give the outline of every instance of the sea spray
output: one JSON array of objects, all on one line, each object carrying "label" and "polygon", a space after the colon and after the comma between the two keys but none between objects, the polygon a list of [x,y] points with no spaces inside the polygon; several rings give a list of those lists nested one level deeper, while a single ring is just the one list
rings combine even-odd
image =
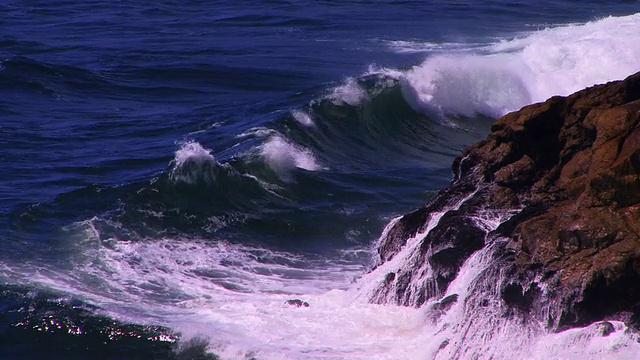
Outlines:
[{"label": "sea spray", "polygon": [[[589,86],[623,78],[640,70],[640,47],[637,36],[640,26],[640,13],[630,16],[606,18],[579,25],[568,25],[526,33],[515,39],[488,44],[483,47],[473,46],[462,49],[452,45],[456,51],[438,52],[430,56],[421,64],[401,73],[396,70],[380,69],[380,72],[396,78],[402,82],[404,95],[413,108],[419,111],[472,117],[478,114],[495,117],[514,111],[530,103],[543,101],[552,96],[569,94]],[[401,43],[401,53],[407,44]],[[399,44],[391,43],[393,49]]]},{"label": "sea spray", "polygon": [[291,114],[296,121],[305,126],[313,126],[314,122],[312,118],[305,112],[300,110],[296,110],[291,112]]},{"label": "sea spray", "polygon": [[357,106],[361,104],[367,97],[366,91],[361,86],[356,79],[352,78],[348,78],[342,85],[335,87],[331,93],[327,98],[336,105],[342,105],[347,104],[353,106]]},{"label": "sea spray", "polygon": [[291,181],[291,170],[298,168],[310,171],[315,171],[321,169],[314,156],[309,150],[293,144],[288,141],[282,136],[277,135],[270,138],[261,146],[260,153],[264,157],[265,161],[284,181]]},{"label": "sea spray", "polygon": [[205,148],[197,142],[193,141],[183,143],[175,153],[175,157],[173,163],[173,167],[169,174],[171,180],[177,183],[195,184],[201,181],[205,183],[213,184],[216,179],[216,167],[220,166],[211,154],[211,150]]}]

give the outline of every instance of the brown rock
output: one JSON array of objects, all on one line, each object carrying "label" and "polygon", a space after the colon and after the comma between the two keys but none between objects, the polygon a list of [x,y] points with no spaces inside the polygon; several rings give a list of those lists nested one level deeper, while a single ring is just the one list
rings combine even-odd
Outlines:
[{"label": "brown rock", "polygon": [[[553,328],[581,325],[622,314],[632,314],[626,319],[640,319],[640,73],[623,80],[586,89],[568,97],[554,97],[543,103],[531,105],[497,120],[486,140],[470,147],[453,164],[454,179],[449,188],[441,191],[429,204],[398,220],[379,250],[381,262],[391,259],[411,237],[424,230],[432,213],[445,212],[440,223],[423,238],[415,256],[414,268],[419,268],[426,260],[435,270],[438,294],[442,294],[463,263],[472,253],[497,237],[507,237],[502,255],[496,255],[503,267],[510,269],[510,276],[497,285],[506,306],[524,312],[544,314],[543,307],[553,305],[557,310],[547,314],[545,319]],[[520,212],[490,234],[471,220],[482,211],[509,211],[517,208]],[[421,276],[410,269],[401,269],[406,284]],[[531,279],[544,279],[547,291],[541,292]],[[396,299],[409,298],[398,293]]]}]

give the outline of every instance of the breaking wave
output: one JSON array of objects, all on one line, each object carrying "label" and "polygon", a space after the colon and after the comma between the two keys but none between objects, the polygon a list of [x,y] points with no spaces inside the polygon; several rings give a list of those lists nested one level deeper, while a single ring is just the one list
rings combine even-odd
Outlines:
[{"label": "breaking wave", "polygon": [[[189,337],[205,337],[209,350],[228,358],[280,359],[284,358],[405,359],[441,358],[508,359],[516,356],[539,359],[612,357],[634,360],[639,352],[638,336],[618,321],[555,333],[502,316],[494,293],[477,290],[482,281],[499,281],[489,270],[492,259],[491,246],[477,252],[464,263],[455,280],[443,291],[431,290],[437,300],[426,301],[420,309],[390,305],[392,295],[375,292],[388,273],[413,264],[409,249],[440,220],[435,213],[431,224],[392,260],[365,275],[375,249],[369,245],[392,215],[418,205],[450,180],[450,162],[468,144],[482,138],[494,117],[554,95],[563,95],[597,83],[618,79],[640,69],[640,14],[533,32],[512,40],[463,48],[458,44],[443,46],[397,42],[390,44],[395,51],[408,52],[410,47],[433,54],[412,69],[372,69],[359,78],[349,78],[305,107],[286,111],[266,127],[258,127],[237,136],[237,143],[216,152],[214,141],[192,140],[180,144],[168,166],[149,181],[133,182],[121,188],[92,188],[70,193],[51,203],[25,210],[25,223],[38,212],[55,212],[73,202],[64,198],[102,199],[108,192],[115,198],[99,216],[67,226],[57,245],[72,264],[1,263],[0,276],[73,294],[106,315],[129,321],[167,325]],[[493,230],[507,215],[476,219]],[[310,303],[309,307],[294,308],[285,302],[293,297]],[[49,250],[44,248],[27,256],[37,259]]]},{"label": "breaking wave", "polygon": [[[439,51],[419,65],[400,73],[396,70],[379,70],[397,78],[402,82],[403,94],[412,107],[418,111],[470,116],[478,114],[494,117],[516,110],[530,103],[543,101],[552,96],[569,94],[593,85],[623,78],[640,70],[640,43],[636,40],[640,23],[640,14],[623,17],[611,17],[581,25],[571,25],[547,29],[522,35],[516,39],[462,49],[453,45],[455,51],[443,52]],[[391,48],[402,52],[409,48],[420,49],[419,44],[392,43]],[[425,44],[426,49],[431,49],[433,44]]]}]

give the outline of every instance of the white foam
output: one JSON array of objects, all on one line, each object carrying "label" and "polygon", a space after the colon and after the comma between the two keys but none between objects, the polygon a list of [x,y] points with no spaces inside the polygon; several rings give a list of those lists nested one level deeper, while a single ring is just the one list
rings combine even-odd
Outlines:
[{"label": "white foam", "polygon": [[211,150],[204,147],[196,141],[189,141],[182,144],[180,148],[175,152],[175,156],[174,161],[176,167],[180,167],[184,165],[187,161],[215,161],[214,157],[211,154]]},{"label": "white foam", "polygon": [[310,115],[305,112],[298,110],[294,111],[292,111],[292,115],[296,121],[305,126],[313,126],[314,124],[313,120],[311,119]]},{"label": "white foam", "polygon": [[330,101],[337,105],[342,105],[347,104],[353,106],[359,106],[367,97],[367,93],[358,83],[354,78],[347,78],[345,83],[333,89],[332,93],[328,97]]},{"label": "white foam", "polygon": [[300,146],[295,145],[286,140],[283,136],[278,135],[270,137],[261,147],[260,152],[265,159],[267,164],[278,173],[285,174],[290,170],[297,167],[309,171],[315,171],[321,168],[311,151]]},{"label": "white foam", "polygon": [[[246,358],[250,355],[263,359],[514,359],[637,359],[640,352],[638,338],[621,323],[612,321],[615,331],[605,338],[597,324],[553,334],[540,326],[507,319],[494,302],[482,309],[465,307],[466,300],[474,298],[471,289],[491,261],[491,246],[476,252],[463,265],[457,277],[443,295],[458,294],[459,300],[437,320],[429,316],[430,303],[420,309],[368,304],[371,291],[379,285],[388,271],[394,271],[412,261],[411,251],[439,219],[435,213],[428,227],[413,239],[389,262],[361,278],[357,285],[350,288],[353,279],[366,271],[361,264],[343,259],[321,259],[230,243],[222,240],[174,238],[128,241],[102,237],[92,219],[70,228],[72,240],[81,256],[74,256],[74,265],[62,269],[38,263],[0,264],[3,277],[37,284],[64,291],[96,305],[116,318],[171,326],[186,336],[204,336],[210,340],[211,348],[225,359]],[[415,107],[425,111],[498,114],[557,91],[570,91],[594,81],[637,71],[637,53],[638,15],[543,31],[520,39],[497,44],[490,55],[434,57],[408,72],[389,71],[390,75],[402,80],[405,93]],[[273,131],[261,132],[266,140],[259,151],[269,165],[277,169],[287,170],[297,167],[313,171],[320,168],[312,152],[290,142]],[[192,163],[216,164],[211,152],[194,141],[183,145],[175,154],[174,169]],[[353,80],[335,92],[334,101],[355,105],[366,99],[366,92]],[[486,213],[481,220],[487,229],[494,229],[503,219],[501,214]],[[283,304],[292,297],[307,301],[311,306],[298,308]],[[591,54],[583,59],[577,55],[582,51]],[[496,294],[485,294],[490,301]]]},{"label": "white foam", "polygon": [[640,44],[637,40],[640,29],[640,13],[625,17],[611,17],[582,25],[573,25],[536,32],[529,37],[495,45],[493,50],[504,52],[518,52],[523,63],[530,69],[532,77],[532,96],[535,101],[541,101],[553,95],[566,95],[592,85],[626,77],[640,70]]},{"label": "white foam", "polygon": [[265,359],[421,359],[420,348],[424,328],[417,309],[384,306],[358,303],[351,300],[348,292],[335,290],[318,296],[306,296],[302,298],[311,305],[307,308],[294,308],[283,303],[286,298],[273,297],[256,303],[241,302],[229,303],[227,309],[243,316],[232,318],[221,314],[208,306],[201,306],[198,315],[202,329],[212,322],[223,321],[228,324],[227,329],[237,329],[245,332],[237,335],[233,341],[221,342],[213,346],[227,358],[232,359],[245,358],[240,354],[253,353],[257,358]]},{"label": "white foam", "polygon": [[[457,294],[457,301],[447,311],[433,310],[436,300],[426,304],[416,316],[423,319],[422,332],[414,331],[408,338],[410,346],[416,342],[421,344],[416,350],[422,359],[451,359],[504,360],[517,358],[536,359],[584,359],[593,360],[606,358],[627,359],[637,359],[640,354],[639,336],[629,331],[623,323],[612,321],[615,331],[607,336],[602,335],[603,324],[595,324],[558,333],[550,333],[543,324],[505,316],[505,311],[496,289],[475,286],[478,282],[486,281],[487,271],[494,260],[493,254],[501,245],[501,239],[493,241],[467,259],[442,298]],[[384,277],[388,272],[415,266],[414,254],[421,241],[438,222],[443,213],[433,213],[423,231],[407,241],[406,245],[391,259],[360,279],[355,294],[357,298],[373,298],[379,301],[378,286],[384,282]],[[501,213],[484,211],[475,221],[488,231],[494,230],[499,224],[512,216],[516,210]],[[414,272],[422,276],[418,279],[413,279],[407,288],[414,288],[424,284],[429,274],[428,268]],[[384,237],[399,219],[393,219],[383,233]],[[459,207],[465,200],[447,207],[451,209]],[[407,358],[394,353],[387,358]],[[488,279],[499,284],[503,279]],[[395,289],[391,288],[391,296],[395,296]],[[485,305],[478,305],[482,299]]]},{"label": "white foam", "polygon": [[175,153],[175,157],[173,161],[173,166],[169,174],[171,179],[176,182],[181,182],[193,184],[199,181],[204,181],[211,184],[215,182],[215,174],[214,170],[217,166],[221,166],[214,158],[211,154],[211,150],[204,147],[196,141],[190,141],[182,144],[180,148]]},{"label": "white foam", "polygon": [[[362,264],[309,259],[293,255],[221,242],[209,243],[181,239],[150,242],[117,242],[100,250],[99,261],[94,261],[82,271],[105,278],[113,288],[126,289],[127,295],[117,297],[140,307],[136,310],[128,309],[122,314],[122,308],[108,303],[103,297],[96,300],[114,316],[139,319],[142,313],[180,332],[186,337],[196,336],[209,338],[212,351],[226,359],[239,359],[251,354],[262,359],[342,358],[347,359],[365,359],[392,354],[408,359],[420,359],[416,351],[421,346],[418,336],[423,332],[422,321],[415,309],[366,304],[355,301],[347,291],[337,289],[349,287],[355,277],[361,275],[365,270]],[[298,308],[285,304],[286,300],[298,298],[309,303],[309,307]],[[404,346],[397,347],[400,333]],[[305,264],[300,269],[290,263]]]},{"label": "white foam", "polygon": [[472,55],[452,52],[447,55],[440,54],[428,58],[424,63],[405,72],[402,78],[403,92],[407,100],[416,110],[428,112],[440,112],[470,116],[479,113],[494,117],[516,110],[529,103],[543,101],[554,95],[567,95],[593,85],[624,78],[640,70],[640,14],[622,17],[611,17],[581,25],[572,25],[547,29],[531,33],[521,38],[496,43],[486,48],[489,53]]},{"label": "white foam", "polygon": [[[432,308],[435,302],[426,304],[416,316],[423,318],[422,333],[415,332],[409,339],[411,345],[415,341],[422,344],[416,349],[422,359],[443,359],[508,360],[512,359],[559,360],[571,360],[578,359],[594,360],[606,358],[625,359],[637,359],[640,354],[640,337],[629,330],[623,323],[612,321],[615,331],[607,336],[603,336],[602,329],[603,325],[598,323],[557,333],[551,333],[541,324],[506,317],[496,293],[472,293],[474,282],[478,281],[493,260],[492,253],[495,249],[490,245],[475,253],[463,264],[457,277],[449,286],[443,297],[451,295],[458,295],[458,299],[447,312],[435,314]],[[487,305],[477,306],[480,299],[485,299]],[[376,275],[368,274],[362,280],[367,281]],[[403,358],[393,354],[387,358]],[[476,305],[469,307],[469,300]]]},{"label": "white foam", "polygon": [[[208,339],[210,350],[226,359],[241,359],[252,357],[269,360],[282,359],[514,359],[637,359],[640,349],[637,337],[628,331],[622,323],[612,321],[615,331],[605,338],[601,334],[601,327],[597,324],[556,334],[547,333],[542,327],[526,327],[521,321],[504,319],[502,311],[490,308],[470,309],[464,306],[472,285],[491,261],[491,247],[473,254],[463,265],[459,275],[449,287],[447,294],[459,294],[459,301],[436,321],[429,314],[430,304],[420,309],[370,304],[357,296],[357,291],[350,289],[352,279],[366,271],[361,264],[338,259],[307,258],[303,256],[214,240],[174,239],[127,241],[102,237],[95,224],[98,219],[91,219],[67,228],[83,253],[70,269],[43,268],[40,264],[22,264],[18,270],[11,268],[9,274],[22,273],[21,281],[63,291],[97,306],[105,313],[121,320],[164,325],[180,332],[185,339],[196,336]],[[294,307],[284,303],[293,297],[308,302],[310,307]],[[375,275],[368,274],[361,281],[371,280]],[[449,344],[440,349],[445,340]]]},{"label": "white foam", "polygon": [[[138,288],[145,289],[145,284],[152,283],[174,284],[177,294],[191,298],[211,297],[214,293],[223,296],[239,293],[302,294],[313,294],[349,284],[355,275],[363,271],[363,265],[346,263],[341,266],[322,259],[308,259],[288,253],[278,252],[255,247],[243,246],[222,241],[208,242],[183,239],[165,239],[161,240],[130,242],[117,242],[108,248],[102,249],[105,268],[98,268],[99,271],[113,274],[111,279],[119,283],[135,284]],[[167,291],[167,285],[163,291]]]},{"label": "white foam", "polygon": [[622,322],[612,321],[614,332],[605,337],[602,333],[602,324],[595,324],[582,328],[568,330],[558,334],[547,334],[538,338],[530,354],[531,358],[537,360],[585,359],[590,360],[596,360],[605,358],[623,360],[634,360],[640,358],[640,347],[635,338],[628,333],[629,329]]},{"label": "white foam", "polygon": [[[267,138],[265,142],[259,146],[258,151],[259,155],[263,157],[265,161],[273,170],[288,178],[289,171],[294,168],[300,168],[309,171],[316,171],[322,168],[311,151],[301,146],[293,144],[277,131],[272,129],[261,127],[255,127],[236,136],[239,137],[248,137],[253,136],[261,138]],[[292,114],[297,120],[307,126],[312,126],[313,122],[307,114],[295,110]]]},{"label": "white foam", "polygon": [[487,44],[477,43],[441,43],[417,41],[396,40],[392,41],[385,41],[386,45],[395,52],[402,54],[426,53],[441,52],[462,52],[480,48],[484,48]]},{"label": "white foam", "polygon": [[264,127],[255,127],[236,135],[237,138],[254,137],[260,137],[260,138],[278,134],[276,130],[271,129]]},{"label": "white foam", "polygon": [[[312,151],[302,146],[292,143],[276,130],[263,127],[255,127],[236,136],[239,138],[252,137],[265,138],[264,142],[258,147],[254,153],[261,157],[268,166],[275,171],[282,180],[291,181],[291,171],[296,168],[303,169],[309,171],[317,171],[323,169],[312,152]],[[299,111],[294,111],[292,114],[296,120],[306,126],[314,126],[313,120],[306,113]]]},{"label": "white foam", "polygon": [[[358,297],[366,300],[369,299],[376,302],[389,303],[393,303],[396,292],[397,282],[391,283],[389,291],[381,292],[379,290],[386,282],[386,278],[387,274],[396,272],[401,269],[412,268],[417,266],[419,254],[418,248],[422,245],[422,241],[429,232],[438,225],[441,218],[449,211],[458,209],[462,204],[473,196],[476,193],[474,191],[458,201],[447,206],[441,211],[430,213],[426,225],[412,237],[408,239],[400,250],[390,259],[378,266],[359,281],[357,293]],[[415,299],[420,293],[419,289],[423,287],[426,280],[432,277],[433,273],[430,264],[426,261],[422,261],[421,268],[412,272],[416,274],[420,274],[420,278],[414,278],[408,286],[412,289],[406,291],[410,293],[410,303],[415,303]],[[381,243],[395,224],[401,218],[395,218],[385,228],[378,242]],[[432,290],[436,293],[436,288]]]},{"label": "white foam", "polygon": [[461,57],[445,56],[439,56],[431,58],[421,65],[407,72],[401,81],[404,96],[412,107],[420,111],[429,112],[435,111],[468,116],[473,116],[479,113],[489,116],[497,117],[505,113],[519,108],[533,100],[526,85],[521,76],[522,68],[518,68],[506,55],[478,56],[469,55]]},{"label": "white foam", "polygon": [[[83,255],[70,272],[31,268],[30,282],[66,292],[97,306],[109,315],[122,320],[169,326],[187,338],[195,336],[209,338],[211,350],[227,359],[245,358],[249,353],[264,359],[340,358],[351,359],[370,359],[372,354],[380,353],[383,357],[392,354],[409,359],[420,359],[416,351],[421,345],[417,335],[423,333],[422,322],[416,309],[383,306],[356,302],[346,290],[365,270],[362,264],[345,259],[327,259],[297,255],[220,241],[184,239],[141,240],[133,242],[101,237],[95,218],[68,227],[74,237],[84,234]],[[285,304],[288,299],[299,298],[309,303],[309,307],[298,308]],[[403,347],[397,347],[399,335],[403,342]]]}]

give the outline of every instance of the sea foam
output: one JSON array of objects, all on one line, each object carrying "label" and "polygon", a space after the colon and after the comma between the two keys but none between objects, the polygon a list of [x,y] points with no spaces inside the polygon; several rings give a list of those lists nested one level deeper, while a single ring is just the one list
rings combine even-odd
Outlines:
[{"label": "sea foam", "polygon": [[173,162],[173,166],[169,174],[171,179],[175,182],[181,182],[189,184],[194,184],[199,181],[203,181],[207,183],[213,183],[215,180],[215,167],[219,165],[211,154],[211,150],[204,147],[196,141],[190,141],[182,144],[179,149],[175,152],[175,156]]},{"label": "sea foam", "polygon": [[622,79],[640,70],[640,43],[637,38],[640,31],[640,13],[631,16],[606,18],[580,25],[571,25],[547,29],[526,34],[516,39],[490,44],[479,50],[476,45],[463,52],[458,49],[447,53],[435,52],[421,64],[402,73],[398,78],[402,83],[403,93],[413,108],[419,111],[471,116],[479,113],[487,116],[496,117],[531,103],[543,101],[554,95],[566,95],[596,84]]},{"label": "sea foam", "polygon": [[176,167],[180,167],[189,161],[215,161],[214,157],[211,154],[211,150],[204,147],[199,143],[195,141],[189,141],[182,144],[180,148],[175,152],[175,156],[174,161]]},{"label": "sea foam", "polygon": [[286,175],[292,168],[300,168],[309,171],[315,171],[321,168],[311,151],[300,146],[295,145],[287,140],[281,135],[276,135],[271,137],[261,146],[260,151],[266,162],[273,170],[282,175]]},{"label": "sea foam", "polygon": [[[639,337],[619,322],[611,321],[614,332],[604,337],[596,324],[551,334],[542,327],[526,328],[516,319],[506,319],[499,311],[481,313],[465,307],[466,300],[477,296],[471,292],[474,283],[491,262],[490,246],[468,258],[443,296],[457,294],[459,300],[437,320],[430,319],[430,303],[419,309],[368,303],[370,292],[388,272],[409,264],[411,258],[404,249],[394,261],[365,276],[363,265],[332,259],[316,259],[212,239],[174,238],[125,240],[104,237],[92,218],[67,230],[73,239],[83,256],[75,260],[72,269],[45,268],[40,264],[21,264],[20,271],[13,271],[13,265],[0,264],[3,277],[11,277],[18,272],[32,283],[63,291],[95,305],[115,318],[167,325],[186,336],[201,336],[209,339],[210,349],[226,359],[248,358],[273,359],[451,359],[520,359],[637,359],[640,352]],[[439,111],[460,114],[480,113],[495,116],[556,94],[563,95],[596,83],[624,77],[640,69],[639,50],[640,14],[539,31],[521,38],[491,45],[481,54],[441,54],[408,71],[389,71],[401,82],[405,96],[412,106],[422,111]],[[309,150],[293,144],[282,135],[268,132],[258,152],[269,166],[286,171],[296,167],[309,170],[320,169],[318,162]],[[190,164],[216,164],[212,152],[195,141],[182,145],[175,155],[173,170],[184,169]],[[335,101],[355,105],[364,99],[365,91],[353,80],[334,92]],[[294,296],[310,303],[309,308],[294,308],[283,303]],[[490,216],[485,220],[487,228],[494,228],[500,221]],[[349,290],[353,277],[361,276],[357,286]],[[417,246],[413,238],[407,246]]]},{"label": "sea foam", "polygon": [[[94,218],[69,227],[70,234],[84,238],[84,260],[79,259],[70,273],[34,268],[29,282],[66,292],[98,306],[106,314],[122,320],[166,325],[181,333],[183,341],[194,336],[206,339],[210,350],[225,359],[257,358],[270,360],[281,359],[510,359],[514,358],[543,359],[636,359],[640,349],[636,336],[620,322],[611,322],[614,331],[604,337],[598,324],[557,333],[547,333],[542,326],[532,327],[517,320],[505,318],[499,309],[466,306],[467,300],[479,294],[472,293],[473,286],[492,260],[490,246],[474,254],[466,261],[445,295],[458,294],[458,302],[434,320],[430,302],[421,308],[371,304],[356,296],[356,288],[349,290],[351,279],[364,273],[363,265],[335,259],[310,258],[277,251],[209,239],[173,238],[126,241],[104,237],[96,224],[101,220]],[[311,306],[298,308],[285,302],[294,298],[308,302]],[[358,288],[370,281],[378,281],[376,274],[361,277]],[[486,294],[490,305],[495,294]]]},{"label": "sea foam", "polygon": [[313,126],[314,124],[313,120],[311,118],[306,112],[298,110],[296,110],[291,113],[294,119],[301,124],[305,126]]},{"label": "sea foam", "polygon": [[361,104],[367,97],[367,93],[358,83],[356,79],[352,78],[347,78],[343,84],[333,89],[331,93],[328,97],[329,100],[336,105],[342,105],[347,104],[353,106],[357,106]]}]

